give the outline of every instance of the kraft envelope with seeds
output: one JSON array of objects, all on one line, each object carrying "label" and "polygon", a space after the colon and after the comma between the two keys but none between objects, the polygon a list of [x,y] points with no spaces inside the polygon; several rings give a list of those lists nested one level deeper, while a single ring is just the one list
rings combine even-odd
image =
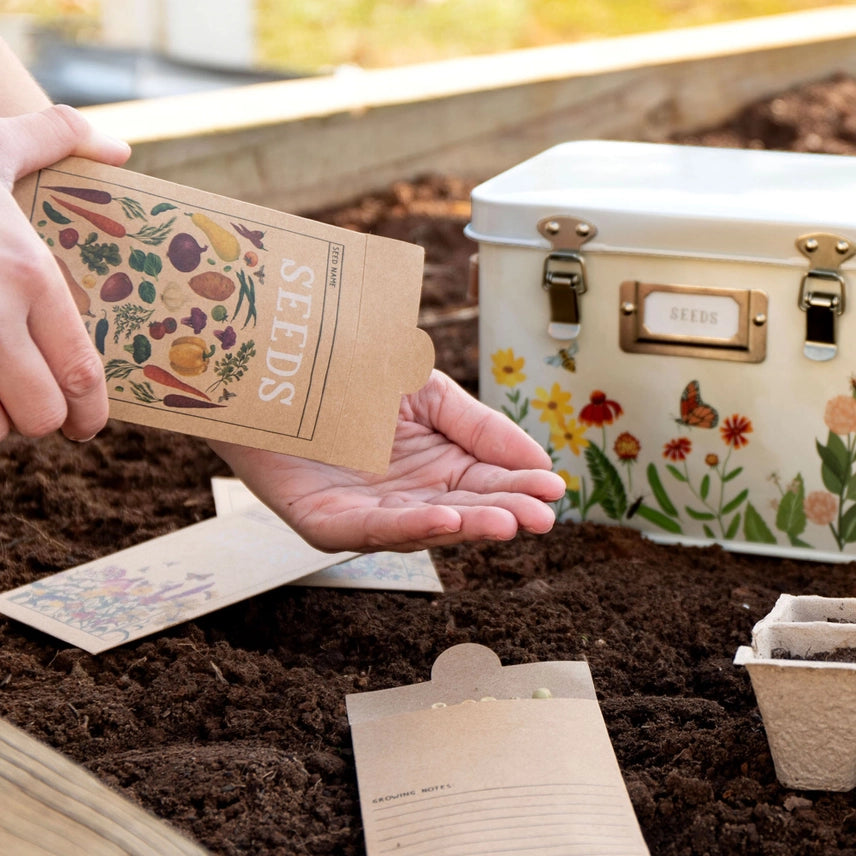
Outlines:
[{"label": "kraft envelope with seeds", "polygon": [[434,360],[429,335],[416,328],[424,251],[416,245],[351,231],[73,157],[19,181],[15,188],[16,199],[57,260],[85,324],[104,361],[112,417],[123,420],[382,473],[388,465],[401,395],[415,391],[427,380]]},{"label": "kraft envelope with seeds", "polygon": [[547,854],[614,854],[648,856],[648,850],[636,818],[602,716],[587,663],[565,660],[503,667],[497,655],[484,646],[466,642],[445,650],[435,661],[429,682],[348,695],[345,702],[351,727],[367,853],[371,856],[494,856],[499,853],[532,856]]}]

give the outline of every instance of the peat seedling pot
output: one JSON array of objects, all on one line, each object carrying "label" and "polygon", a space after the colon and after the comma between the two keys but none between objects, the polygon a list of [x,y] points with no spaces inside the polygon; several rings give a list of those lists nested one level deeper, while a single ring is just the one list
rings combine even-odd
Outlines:
[{"label": "peat seedling pot", "polygon": [[816,596],[794,596],[785,594],[780,596],[771,612],[754,626],[752,633],[752,645],[738,648],[734,662],[747,668],[762,717],[777,776],[782,785],[796,789],[848,791],[856,787],[856,598],[827,598]]}]

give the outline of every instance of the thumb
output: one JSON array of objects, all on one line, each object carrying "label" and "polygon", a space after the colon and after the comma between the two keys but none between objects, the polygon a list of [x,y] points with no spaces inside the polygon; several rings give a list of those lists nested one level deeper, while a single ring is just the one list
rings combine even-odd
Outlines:
[{"label": "thumb", "polygon": [[78,111],[65,105],[56,105],[41,111],[0,119],[0,152],[7,153],[7,158],[0,168],[0,178],[11,185],[19,178],[37,170],[52,165],[63,158],[72,155],[88,158],[119,166],[126,161],[130,154],[130,146],[126,143],[96,131]]}]

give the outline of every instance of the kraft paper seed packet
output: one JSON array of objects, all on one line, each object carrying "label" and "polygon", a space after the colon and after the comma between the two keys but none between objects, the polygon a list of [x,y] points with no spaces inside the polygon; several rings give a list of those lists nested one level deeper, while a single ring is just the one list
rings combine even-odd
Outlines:
[{"label": "kraft paper seed packet", "polygon": [[24,178],[15,186],[15,198],[58,262],[85,325],[104,362],[112,418],[375,472],[384,472],[389,462],[401,395],[419,390],[433,367],[433,347],[427,333],[416,328],[422,277],[423,249],[415,245],[343,229],[83,159],[71,158]]}]

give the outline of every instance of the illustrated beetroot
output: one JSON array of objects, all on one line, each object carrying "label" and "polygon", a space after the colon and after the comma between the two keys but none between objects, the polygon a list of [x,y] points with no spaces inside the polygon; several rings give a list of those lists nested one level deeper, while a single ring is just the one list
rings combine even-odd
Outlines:
[{"label": "illustrated beetroot", "polygon": [[178,233],[172,238],[166,255],[172,264],[178,271],[186,273],[195,270],[200,262],[202,254],[209,247],[199,245],[194,237],[187,233]]}]

